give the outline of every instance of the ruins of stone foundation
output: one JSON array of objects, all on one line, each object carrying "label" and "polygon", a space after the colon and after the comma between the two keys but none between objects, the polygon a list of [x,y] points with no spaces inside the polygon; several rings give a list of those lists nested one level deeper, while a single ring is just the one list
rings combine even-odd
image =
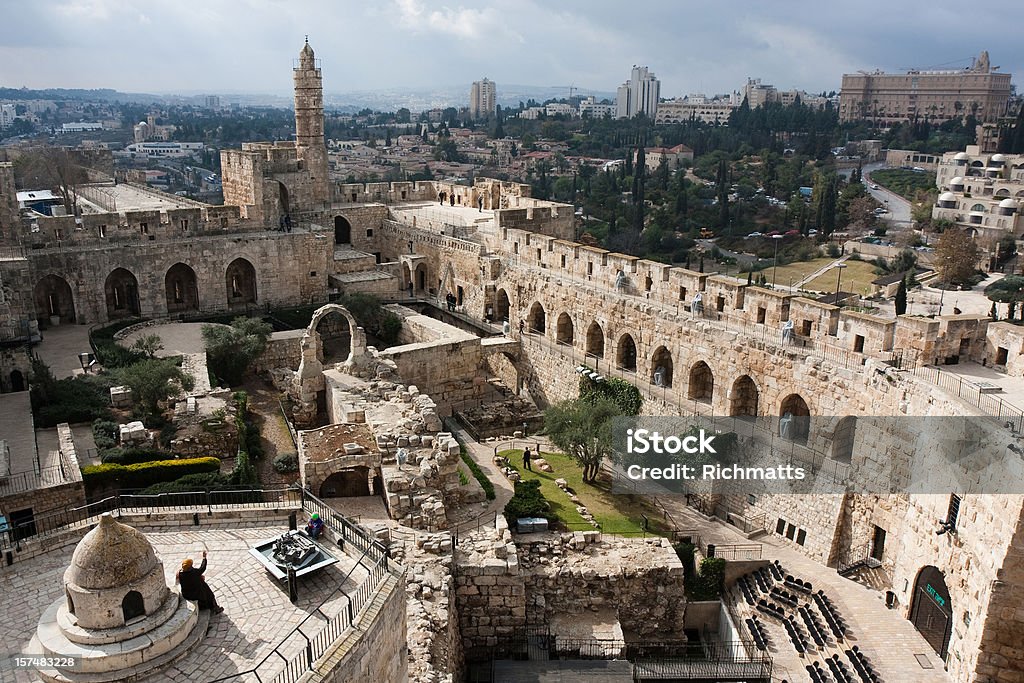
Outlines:
[{"label": "ruins of stone foundation", "polygon": [[[1021,377],[1021,329],[975,316],[881,318],[704,272],[656,263],[574,242],[573,206],[531,199],[528,186],[499,181],[344,184],[331,180],[324,147],[321,72],[307,43],[295,70],[296,141],[252,144],[222,152],[224,207],[172,197],[161,211],[131,205],[154,191],[128,185],[113,203],[110,186],[84,188],[82,217],[36,217],[31,228],[17,215],[11,163],[0,163],[0,334],[10,342],[38,340],[40,328],[138,317],[172,321],[224,312],[248,313],[314,302],[323,304],[304,329],[275,333],[256,368],[288,398],[303,491],[236,510],[227,502],[205,516],[187,509],[140,517],[150,537],[162,530],[216,534],[246,525],[287,525],[287,513],[324,513],[330,540],[351,553],[347,595],[361,596],[355,612],[329,612],[340,626],[305,667],[322,680],[457,681],[476,664],[515,659],[529,649],[531,628],[573,642],[602,642],[601,659],[622,659],[639,643],[737,642],[748,638],[742,624],[759,616],[741,593],[762,581],[790,595],[793,582],[767,575],[778,559],[792,577],[812,577],[850,623],[860,647],[886,681],[1024,680],[1024,498],[973,492],[958,499],[957,533],[936,534],[936,524],[950,515],[950,494],[820,487],[807,495],[696,494],[673,510],[693,539],[725,539],[733,548],[724,602],[710,605],[686,600],[681,562],[666,538],[620,538],[594,531],[513,534],[498,502],[488,503],[459,482],[460,449],[453,424],[467,441],[533,430],[543,407],[576,396],[581,366],[632,382],[645,396],[645,415],[769,418],[792,415],[815,419],[794,456],[858,482],[913,455],[907,449],[887,451],[896,463],[871,461],[868,447],[891,438],[858,416],[989,416],[1008,441],[1017,438],[1020,415],[950,382],[932,366],[951,359],[996,364],[1011,377]],[[158,637],[139,661],[154,661],[198,633],[209,643],[215,636],[157,580],[161,563],[139,540],[135,571],[115,585],[94,585],[81,571],[83,555],[115,522],[86,516],[20,541],[0,570],[5,592],[33,575],[47,601],[4,616],[7,642],[57,652],[63,642],[112,644],[150,632],[149,615],[166,614],[179,631]],[[28,510],[36,516],[86,503],[69,430],[63,430],[59,457],[70,464],[66,478],[0,494],[2,513]],[[335,293],[370,293],[384,299],[403,322],[398,344],[376,348],[348,310],[329,301]],[[797,657],[780,622],[764,616],[778,674],[843,651],[837,642]],[[377,523],[354,523],[332,506],[367,496],[379,500],[386,513]],[[275,584],[254,568],[244,590],[276,601],[267,608],[298,621]],[[218,676],[254,670],[287,635],[276,632]],[[210,392],[181,398],[175,411],[186,421],[224,403],[224,396]],[[0,357],[4,390],[30,371],[27,353],[4,349]],[[132,590],[142,594],[146,619],[131,626],[122,604]],[[77,543],[64,584],[47,573]],[[870,588],[836,574],[851,568],[871,570]],[[114,656],[95,670],[109,672],[137,664]],[[763,673],[766,660],[752,649],[743,661]],[[942,599],[925,626],[926,593]],[[227,604],[227,619],[248,609],[241,600]],[[228,593],[236,579],[221,574],[215,588]],[[330,596],[335,586],[322,577],[317,589]],[[442,191],[456,203],[438,206]],[[263,627],[249,620],[238,631]]]}]

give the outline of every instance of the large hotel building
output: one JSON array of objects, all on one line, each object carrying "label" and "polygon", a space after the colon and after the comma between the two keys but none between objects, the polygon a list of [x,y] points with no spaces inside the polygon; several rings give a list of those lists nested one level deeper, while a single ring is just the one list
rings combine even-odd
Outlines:
[{"label": "large hotel building", "polygon": [[983,51],[970,69],[927,71],[912,70],[902,74],[891,74],[878,71],[870,73],[843,74],[840,98],[840,120],[845,121],[868,119],[887,124],[910,120],[915,118],[940,122],[971,114],[981,121],[994,121],[1005,113],[1011,90],[1011,74],[997,72],[990,66],[988,53]]}]

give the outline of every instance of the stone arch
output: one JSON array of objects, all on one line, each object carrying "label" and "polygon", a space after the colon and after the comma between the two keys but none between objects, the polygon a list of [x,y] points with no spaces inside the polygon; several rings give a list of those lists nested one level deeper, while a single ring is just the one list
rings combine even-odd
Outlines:
[{"label": "stone arch", "polygon": [[729,416],[743,416],[756,417],[758,411],[759,391],[753,379],[748,375],[743,375],[735,380],[730,391],[729,406]]},{"label": "stone arch", "polygon": [[321,316],[315,328],[320,342],[321,360],[326,363],[344,362],[348,359],[351,349],[352,327],[347,318],[337,311],[332,311]]},{"label": "stone arch", "polygon": [[671,352],[664,346],[659,346],[652,355],[651,368],[651,382],[657,386],[672,387],[674,368]]},{"label": "stone arch", "polygon": [[710,403],[713,397],[714,385],[714,375],[709,365],[703,361],[699,361],[690,368],[689,373],[687,395],[688,399],[705,403]]},{"label": "stone arch", "polygon": [[544,334],[546,327],[546,312],[542,304],[538,301],[533,303],[530,309],[527,319],[527,330]]},{"label": "stone arch", "polygon": [[278,198],[277,196],[281,216],[287,216],[290,212],[290,201],[288,189],[282,182],[277,181],[278,189]]},{"label": "stone arch", "polygon": [[508,320],[510,315],[510,301],[507,292],[503,289],[498,289],[495,295],[495,304],[494,311],[497,321]]},{"label": "stone arch", "polygon": [[177,313],[187,311],[199,311],[199,298],[196,272],[189,265],[179,262],[170,267],[165,276],[165,292],[167,309],[168,313]]},{"label": "stone arch", "polygon": [[371,495],[370,482],[370,468],[365,466],[356,466],[333,473],[324,480],[320,487],[319,496],[323,498],[340,497],[358,497]]},{"label": "stone arch", "polygon": [[126,624],[132,620],[145,615],[145,606],[142,594],[139,591],[133,590],[126,593],[121,602],[121,606],[124,623]]},{"label": "stone arch", "polygon": [[603,358],[605,342],[603,330],[595,320],[588,328],[586,338],[586,355],[598,358]]},{"label": "stone arch", "polygon": [[49,274],[38,281],[34,289],[34,295],[37,317],[42,320],[54,319],[58,322],[75,322],[75,312],[73,292],[68,282],[61,276],[54,274]]},{"label": "stone arch", "polygon": [[134,274],[124,268],[119,267],[113,270],[107,277],[104,284],[107,314],[109,320],[137,316],[140,312],[138,289],[138,281]]},{"label": "stone arch", "polygon": [[556,341],[561,344],[573,345],[574,341],[574,327],[572,319],[568,313],[563,312],[557,317],[556,328]]},{"label": "stone arch", "polygon": [[806,443],[809,435],[810,419],[810,412],[807,402],[798,394],[794,393],[786,396],[780,404],[779,415],[779,435],[799,443]]},{"label": "stone arch", "polygon": [[244,258],[239,257],[233,260],[228,266],[225,273],[225,277],[227,300],[229,307],[253,304],[257,303],[257,280],[255,268],[251,262]]},{"label": "stone arch", "polygon": [[10,386],[12,392],[18,392],[26,390],[26,384],[24,375],[19,369],[13,369],[10,374]]},{"label": "stone arch", "polygon": [[949,592],[942,571],[931,565],[921,568],[915,581],[909,619],[940,657],[945,660],[951,632],[952,620],[952,612]]},{"label": "stone arch", "polygon": [[848,464],[851,464],[856,434],[856,424],[857,420],[856,416],[847,416],[840,419],[837,423],[833,431],[832,450],[832,459]]},{"label": "stone arch", "polygon": [[616,345],[616,357],[615,355],[616,366],[628,371],[635,372],[637,368],[637,346],[631,334],[625,333],[619,339]]},{"label": "stone arch", "polygon": [[350,351],[345,362],[349,363],[366,354],[366,340],[363,328],[358,326],[354,317],[348,309],[338,304],[326,304],[315,311],[305,334],[314,339],[318,339],[318,335],[314,334],[322,319],[329,314],[338,313],[347,320],[351,334]]},{"label": "stone arch", "polygon": [[347,219],[343,216],[339,215],[334,218],[334,242],[336,245],[351,244],[351,225]]}]

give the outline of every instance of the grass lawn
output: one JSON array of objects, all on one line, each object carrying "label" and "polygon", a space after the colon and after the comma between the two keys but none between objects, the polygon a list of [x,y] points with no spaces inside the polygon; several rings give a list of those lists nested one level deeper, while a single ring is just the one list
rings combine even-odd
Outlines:
[{"label": "grass lawn", "polygon": [[510,465],[519,472],[523,480],[539,480],[542,494],[550,503],[552,512],[572,531],[592,529],[591,525],[581,517],[567,495],[555,483],[555,479],[564,478],[580,500],[580,504],[586,508],[601,526],[601,530],[608,533],[639,534],[643,532],[643,514],[647,514],[651,521],[650,531],[655,532],[662,528],[660,514],[640,496],[612,494],[607,483],[583,484],[582,472],[573,459],[563,454],[542,452],[540,456],[550,464],[554,471],[550,473],[524,470],[522,466],[522,449],[500,451],[498,455],[509,459]]},{"label": "grass lawn", "polygon": [[[855,292],[862,295],[871,293],[873,289],[871,282],[879,277],[875,272],[875,266],[867,262],[850,260],[845,261],[847,267],[842,270],[840,286],[843,291],[850,292]],[[828,271],[807,283],[803,288],[830,293],[834,293],[836,288],[837,274],[836,269],[829,269]]]},{"label": "grass lawn", "polygon": [[[824,257],[802,262],[796,262],[779,266],[775,274],[776,287],[788,287],[806,277],[835,260],[831,258]],[[768,267],[755,274],[755,278],[760,275],[764,275],[770,285],[773,274],[773,267]]]}]

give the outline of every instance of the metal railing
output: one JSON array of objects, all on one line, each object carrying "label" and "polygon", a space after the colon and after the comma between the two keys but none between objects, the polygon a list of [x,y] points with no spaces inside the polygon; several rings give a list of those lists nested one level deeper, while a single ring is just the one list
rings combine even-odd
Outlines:
[{"label": "metal railing", "polygon": [[913,375],[948,392],[963,401],[980,409],[983,413],[1000,421],[1008,423],[1018,434],[1024,427],[1024,411],[993,394],[985,392],[982,386],[968,379],[954,373],[946,372],[935,366],[921,366],[910,369]]},{"label": "metal railing", "polygon": [[46,487],[52,487],[74,482],[79,480],[70,478],[62,455],[58,465],[42,468],[37,471],[26,471],[4,475],[0,475],[0,496],[10,495]]}]

